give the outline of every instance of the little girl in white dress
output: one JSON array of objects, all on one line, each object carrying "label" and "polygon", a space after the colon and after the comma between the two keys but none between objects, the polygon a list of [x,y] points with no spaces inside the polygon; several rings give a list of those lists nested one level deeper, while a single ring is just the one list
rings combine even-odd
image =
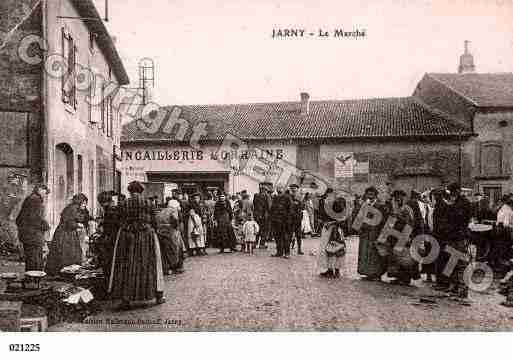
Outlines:
[{"label": "little girl in white dress", "polygon": [[256,221],[255,222],[251,213],[248,216],[248,220],[244,223],[242,231],[244,238],[244,250],[246,253],[253,254],[253,248],[256,241],[256,237],[259,232],[259,226]]}]

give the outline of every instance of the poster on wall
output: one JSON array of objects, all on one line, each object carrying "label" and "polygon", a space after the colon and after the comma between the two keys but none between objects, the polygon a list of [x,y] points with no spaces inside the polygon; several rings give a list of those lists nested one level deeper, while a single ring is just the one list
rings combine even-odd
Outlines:
[{"label": "poster on wall", "polygon": [[135,181],[146,182],[147,178],[146,173],[144,167],[127,166],[120,169],[128,182]]},{"label": "poster on wall", "polygon": [[354,178],[355,182],[361,182],[359,183],[368,182],[369,180],[369,162],[367,161],[360,161],[362,160],[356,158],[354,162]]},{"label": "poster on wall", "polygon": [[345,152],[343,153],[339,153],[335,154],[335,160],[334,158],[335,163],[334,170],[335,168],[334,178],[352,178],[354,174],[354,157],[352,152]]}]

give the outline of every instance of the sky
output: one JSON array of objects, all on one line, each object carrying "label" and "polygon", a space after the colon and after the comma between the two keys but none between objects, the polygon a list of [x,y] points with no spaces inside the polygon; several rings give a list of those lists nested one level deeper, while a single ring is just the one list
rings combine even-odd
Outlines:
[{"label": "sky", "polygon": [[[108,29],[117,39],[117,46],[134,86],[138,85],[138,61],[147,56],[155,61],[156,81],[152,99],[161,105],[218,104],[281,101],[299,101],[300,92],[308,92],[313,100],[348,99],[409,96],[425,72],[456,72],[459,58],[463,51],[464,40],[470,40],[470,51],[474,56],[476,72],[513,72],[513,0],[360,0],[332,1],[316,0],[110,0]],[[273,29],[305,29],[309,32],[365,29],[366,36],[362,38],[272,38]],[[95,0],[99,11],[103,12],[105,0]]]}]

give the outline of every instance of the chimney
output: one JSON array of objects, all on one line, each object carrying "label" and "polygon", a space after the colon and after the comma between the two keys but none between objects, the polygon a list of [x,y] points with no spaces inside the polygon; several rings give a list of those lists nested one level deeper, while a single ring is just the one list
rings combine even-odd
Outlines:
[{"label": "chimney", "polygon": [[473,73],[475,70],[474,60],[472,55],[469,51],[469,47],[470,41],[466,40],[465,39],[464,46],[464,54],[460,56],[460,61],[458,69],[458,73],[462,74],[467,73]]},{"label": "chimney", "polygon": [[301,114],[303,115],[307,115],[309,112],[309,104],[310,96],[308,93],[304,92],[303,91],[300,95],[301,101]]}]

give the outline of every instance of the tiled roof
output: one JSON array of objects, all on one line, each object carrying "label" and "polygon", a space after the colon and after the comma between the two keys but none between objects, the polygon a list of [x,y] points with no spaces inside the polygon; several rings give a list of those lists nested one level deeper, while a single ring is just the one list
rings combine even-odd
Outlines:
[{"label": "tiled roof", "polygon": [[[399,138],[454,136],[471,136],[468,130],[439,113],[431,112],[413,97],[336,101],[310,101],[308,115],[301,114],[301,102],[262,103],[227,105],[202,105],[180,106],[181,117],[192,125],[204,121],[208,123],[206,140],[220,140],[228,133],[245,140],[300,139],[318,139],[383,138]],[[168,141],[174,137],[174,133],[164,134],[165,120],[160,129],[151,134],[135,120],[123,126],[122,142],[157,140]],[[166,111],[171,112],[174,107],[167,107]],[[186,137],[190,135],[190,130]]]},{"label": "tiled roof", "polygon": [[513,73],[472,73],[460,74],[438,73],[429,73],[427,75],[432,77],[468,100],[474,105],[480,107],[513,107]]}]

